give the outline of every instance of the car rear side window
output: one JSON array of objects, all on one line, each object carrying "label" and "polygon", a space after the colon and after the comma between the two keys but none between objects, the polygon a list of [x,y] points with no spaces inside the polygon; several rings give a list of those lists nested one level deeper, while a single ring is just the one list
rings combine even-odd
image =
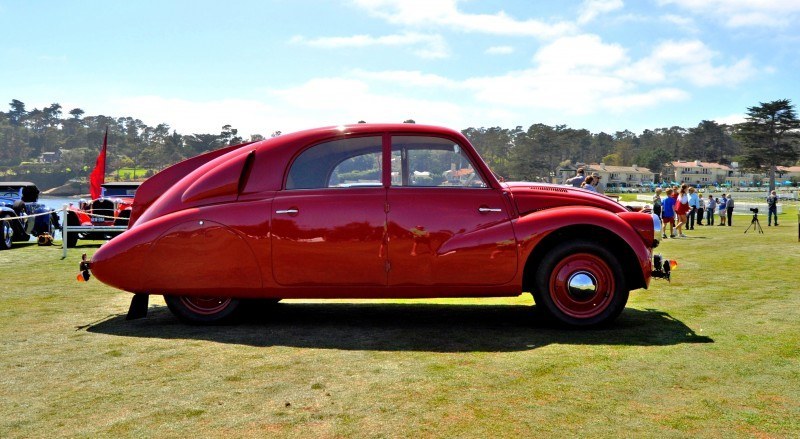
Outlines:
[{"label": "car rear side window", "polygon": [[382,168],[382,138],[378,136],[341,139],[318,144],[304,151],[293,161],[287,177],[286,189],[303,189],[342,188],[372,186],[378,187],[382,186],[381,180]]},{"label": "car rear side window", "polygon": [[486,183],[476,171],[471,161],[460,146],[451,140],[435,137],[413,136],[394,136],[392,140],[392,186],[441,187],[474,187],[483,188],[487,187]]}]

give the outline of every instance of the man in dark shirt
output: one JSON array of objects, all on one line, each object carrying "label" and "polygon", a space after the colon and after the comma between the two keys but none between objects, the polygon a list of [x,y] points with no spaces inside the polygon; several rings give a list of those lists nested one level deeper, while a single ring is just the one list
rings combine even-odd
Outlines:
[{"label": "man in dark shirt", "polygon": [[580,188],[586,177],[585,175],[585,171],[583,167],[577,169],[577,173],[576,176],[566,180],[565,183],[576,187]]},{"label": "man in dark shirt", "polygon": [[732,197],[732,194],[728,194],[726,207],[727,213],[727,224],[728,226],[732,226],[732,218],[734,207],[734,201]]},{"label": "man in dark shirt", "polygon": [[777,204],[778,198],[774,189],[767,198],[768,210],[768,226],[771,226],[772,219],[774,215],[775,226],[778,226],[777,211]]}]

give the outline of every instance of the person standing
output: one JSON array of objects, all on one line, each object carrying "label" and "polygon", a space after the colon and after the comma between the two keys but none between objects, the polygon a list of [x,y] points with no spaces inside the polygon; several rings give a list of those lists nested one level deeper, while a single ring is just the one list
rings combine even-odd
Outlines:
[{"label": "person standing", "polygon": [[662,211],[662,201],[661,196],[662,192],[662,188],[659,187],[655,189],[655,193],[652,200],[653,204],[653,213],[661,217]]},{"label": "person standing", "polygon": [[687,215],[690,210],[689,204],[688,189],[686,184],[683,184],[680,189],[676,199],[675,207],[677,236],[681,238],[686,238],[687,236],[682,232],[687,223]]},{"label": "person standing", "polygon": [[728,226],[732,226],[732,218],[734,207],[734,201],[732,197],[732,194],[728,194],[727,203],[726,202],[727,220],[727,224]]},{"label": "person standing", "polygon": [[703,198],[703,197],[698,195],[697,210],[697,225],[702,227],[703,223],[702,222],[704,218],[705,202]]},{"label": "person standing", "polygon": [[714,225],[715,221],[716,207],[716,202],[712,195],[709,195],[707,204],[706,205],[706,225]]},{"label": "person standing", "polygon": [[768,210],[768,226],[771,226],[772,219],[774,215],[775,226],[778,226],[777,209],[777,204],[778,198],[775,190],[772,190],[767,198]]},{"label": "person standing", "polygon": [[600,186],[599,188],[600,178],[600,177],[598,173],[594,172],[591,177],[593,178],[593,183],[592,183],[595,189],[595,192],[601,193],[605,193],[604,192]]},{"label": "person standing", "polygon": [[688,217],[687,222],[688,223],[686,229],[689,230],[693,230],[697,212],[698,208],[698,196],[696,192],[694,187],[690,186],[688,189],[688,202],[689,210],[687,216]]},{"label": "person standing", "polygon": [[579,167],[576,172],[576,176],[566,180],[565,184],[571,185],[579,189],[586,179],[584,167]]},{"label": "person standing", "polygon": [[656,192],[653,196],[653,214],[658,217],[661,221],[661,237],[666,239],[667,235],[667,227],[665,223],[664,225],[664,220],[661,216],[662,209],[661,206],[661,188],[657,186]]},{"label": "person standing", "polygon": [[598,192],[593,183],[595,179],[591,176],[588,176],[580,186],[580,188],[591,191],[592,192]]},{"label": "person standing", "polygon": [[723,193],[717,203],[718,207],[718,211],[720,218],[720,222],[719,226],[725,226],[726,218],[727,213],[726,208],[727,203],[726,194]]},{"label": "person standing", "polygon": [[667,239],[666,231],[668,223],[670,227],[670,238],[676,238],[674,227],[675,227],[675,212],[674,210],[676,198],[672,188],[668,188],[666,192],[666,198],[662,202],[662,214],[663,228],[662,237]]}]

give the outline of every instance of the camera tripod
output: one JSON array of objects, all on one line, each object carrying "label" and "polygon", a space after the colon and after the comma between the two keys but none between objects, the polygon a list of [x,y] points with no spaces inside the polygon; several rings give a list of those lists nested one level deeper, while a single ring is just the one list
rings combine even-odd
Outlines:
[{"label": "camera tripod", "polygon": [[754,213],[752,218],[751,223],[745,231],[745,235],[750,229],[752,227],[754,231],[757,231],[762,234],[764,233],[759,221],[758,217],[758,213]]}]

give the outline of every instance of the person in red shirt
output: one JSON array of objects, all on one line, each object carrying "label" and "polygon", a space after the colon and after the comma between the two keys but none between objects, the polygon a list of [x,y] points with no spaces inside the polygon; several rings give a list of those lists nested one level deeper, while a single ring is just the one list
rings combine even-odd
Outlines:
[{"label": "person in red shirt", "polygon": [[678,237],[683,238],[688,237],[683,232],[683,227],[687,222],[687,214],[690,210],[688,193],[686,184],[683,184],[681,187],[677,196],[675,208],[677,219],[676,229],[678,233]]}]

